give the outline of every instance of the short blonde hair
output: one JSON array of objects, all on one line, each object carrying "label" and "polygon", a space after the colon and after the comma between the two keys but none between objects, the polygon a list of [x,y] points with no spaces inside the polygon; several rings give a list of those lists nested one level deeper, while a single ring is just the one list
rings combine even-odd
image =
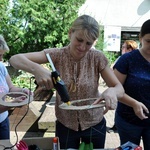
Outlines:
[{"label": "short blonde hair", "polygon": [[3,36],[1,34],[0,36],[0,50],[4,50],[5,52],[9,52],[9,48]]},{"label": "short blonde hair", "polygon": [[138,45],[136,41],[132,40],[127,40],[123,43],[126,43],[127,47],[127,49],[128,49],[132,48],[130,49],[134,50],[138,48]]},{"label": "short blonde hair", "polygon": [[91,38],[95,41],[97,38],[98,40],[99,34],[99,25],[97,21],[92,17],[88,15],[81,15],[83,16],[79,16],[73,23],[71,29],[73,32],[77,30],[83,30],[85,35],[88,39]]}]

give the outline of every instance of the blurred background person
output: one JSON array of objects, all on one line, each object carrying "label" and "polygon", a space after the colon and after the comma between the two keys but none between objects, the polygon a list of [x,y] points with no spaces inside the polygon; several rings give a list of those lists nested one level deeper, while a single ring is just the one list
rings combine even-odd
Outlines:
[{"label": "blurred background person", "polygon": [[128,52],[132,52],[130,51],[134,50],[138,48],[138,45],[136,41],[132,40],[128,40],[124,41],[124,42],[121,49],[121,53],[122,55]]}]

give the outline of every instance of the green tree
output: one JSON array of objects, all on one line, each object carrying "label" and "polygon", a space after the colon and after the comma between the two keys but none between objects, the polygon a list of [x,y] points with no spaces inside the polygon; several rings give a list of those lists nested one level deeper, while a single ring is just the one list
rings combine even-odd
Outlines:
[{"label": "green tree", "polygon": [[68,32],[70,25],[73,21],[78,15],[78,10],[80,7],[85,1],[86,0],[12,0],[12,5],[9,5],[9,1],[7,0],[0,0],[4,4],[1,13],[1,18],[2,22],[0,28],[0,32],[3,34],[7,41],[10,48],[10,52],[6,55],[6,59],[8,59],[13,55],[17,53],[22,53],[26,52],[39,51],[43,50],[44,48],[53,47],[60,47],[65,45],[68,44]]}]

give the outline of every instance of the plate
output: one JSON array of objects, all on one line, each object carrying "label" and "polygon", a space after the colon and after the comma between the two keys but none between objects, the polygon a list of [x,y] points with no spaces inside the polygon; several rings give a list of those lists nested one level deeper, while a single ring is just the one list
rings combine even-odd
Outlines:
[{"label": "plate", "polygon": [[96,98],[93,98],[89,99],[84,99],[78,100],[70,101],[70,105],[66,104],[68,103],[61,103],[63,104],[59,105],[59,108],[66,110],[85,110],[97,108],[101,107],[105,107],[105,102],[103,101],[98,104],[94,105],[93,106],[93,102],[97,99]]},{"label": "plate", "polygon": [[1,105],[9,107],[17,107],[25,105],[33,101],[33,97],[32,95],[28,95],[22,92],[8,92],[10,93],[5,94],[7,93],[0,93],[0,105]]}]

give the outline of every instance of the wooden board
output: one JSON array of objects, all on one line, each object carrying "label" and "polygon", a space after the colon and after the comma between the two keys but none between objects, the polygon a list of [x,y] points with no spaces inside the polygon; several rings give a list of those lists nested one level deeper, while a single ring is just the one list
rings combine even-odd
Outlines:
[{"label": "wooden board", "polygon": [[[45,108],[43,108],[45,102],[38,102],[32,101],[29,105],[29,110],[27,105],[21,107],[17,107],[12,110],[13,111],[9,114],[10,126],[10,130],[13,131],[14,131],[17,124],[19,123],[18,128],[17,126],[17,131],[23,131],[27,132],[28,131],[32,132],[36,131],[36,133],[39,129],[38,128],[38,121],[41,115],[41,114]],[[28,110],[28,112],[26,115],[26,111]],[[23,119],[20,123],[20,121],[23,117]]]},{"label": "wooden board", "polygon": [[55,131],[55,123],[56,119],[55,112],[55,106],[50,106],[52,107],[46,107],[38,122],[38,128],[41,129],[47,129],[49,131]]}]

